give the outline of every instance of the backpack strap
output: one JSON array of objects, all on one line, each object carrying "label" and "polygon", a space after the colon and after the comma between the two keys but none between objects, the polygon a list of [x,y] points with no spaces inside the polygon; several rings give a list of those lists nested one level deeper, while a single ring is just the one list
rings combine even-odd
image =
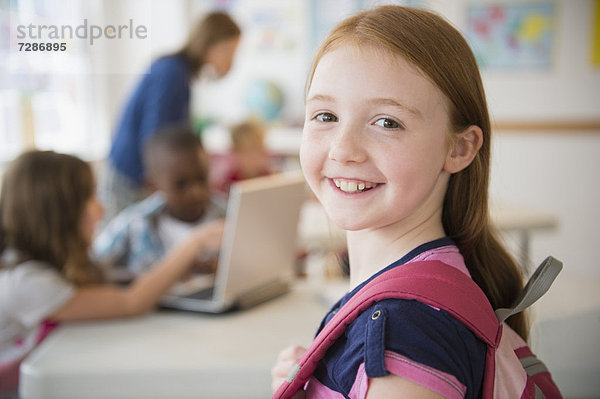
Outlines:
[{"label": "backpack strap", "polygon": [[[494,353],[502,335],[501,323],[484,293],[471,278],[459,270],[440,261],[431,260],[411,262],[389,270],[373,279],[347,302],[322,329],[306,352],[290,372],[288,377],[271,398],[284,399],[290,397],[307,382],[328,349],[344,332],[349,325],[364,311],[375,303],[388,298],[412,299],[446,311],[461,322],[488,345],[484,385],[493,387],[494,365]],[[509,312],[502,312],[502,316],[506,313],[510,315],[522,310],[534,302],[546,291],[562,267],[561,263],[550,256],[543,262],[526,286],[523,294]]]},{"label": "backpack strap", "polygon": [[322,329],[306,352],[291,371],[286,380],[275,393],[273,398],[289,398],[306,383],[315,370],[319,360],[323,358],[328,348],[343,334],[347,327],[364,311],[375,303],[387,298],[414,299],[432,306],[446,310],[469,328],[483,341],[490,346],[495,346],[498,340],[499,324],[489,302],[481,289],[464,273],[440,261],[419,261],[408,263],[385,272],[373,279],[347,302]]},{"label": "backpack strap", "polygon": [[543,261],[530,278],[523,290],[521,294],[517,299],[512,307],[508,308],[500,308],[495,311],[499,324],[503,322],[509,317],[522,311],[530,306],[546,293],[562,269],[563,265],[560,261],[550,255]]}]

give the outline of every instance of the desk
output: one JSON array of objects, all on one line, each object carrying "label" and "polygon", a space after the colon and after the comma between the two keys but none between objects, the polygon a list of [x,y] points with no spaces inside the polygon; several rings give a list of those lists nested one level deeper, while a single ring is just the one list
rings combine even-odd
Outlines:
[{"label": "desk", "polygon": [[176,398],[267,398],[271,396],[270,381],[270,370],[280,350],[293,343],[308,345],[327,307],[317,299],[316,292],[300,282],[287,294],[247,310],[220,315],[159,311],[143,317],[126,320],[65,324],[52,333],[21,365],[21,399],[96,399],[125,398],[129,399]]},{"label": "desk", "polygon": [[[292,343],[308,345],[319,322],[327,308],[317,298],[316,292],[337,289],[341,295],[341,285],[310,287],[302,283],[295,286],[292,292],[246,311],[216,316],[170,312],[156,312],[144,317],[128,320],[63,325],[27,358],[21,369],[21,399],[66,399],[125,398],[129,399],[226,398],[270,398],[270,369],[280,349]],[[600,331],[600,298],[597,294],[598,278],[565,279],[560,275],[555,285],[534,307],[535,316],[532,333],[533,349],[550,368],[565,397],[593,397],[600,390],[598,358],[600,354],[595,339]]]}]

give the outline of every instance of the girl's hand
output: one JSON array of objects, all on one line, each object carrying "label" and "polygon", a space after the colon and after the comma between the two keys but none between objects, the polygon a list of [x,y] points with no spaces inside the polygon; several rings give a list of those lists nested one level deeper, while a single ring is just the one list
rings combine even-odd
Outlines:
[{"label": "girl's hand", "polygon": [[286,348],[279,353],[276,363],[271,369],[272,383],[272,389],[274,393],[284,381],[293,367],[300,359],[306,351],[306,348],[294,345]]}]

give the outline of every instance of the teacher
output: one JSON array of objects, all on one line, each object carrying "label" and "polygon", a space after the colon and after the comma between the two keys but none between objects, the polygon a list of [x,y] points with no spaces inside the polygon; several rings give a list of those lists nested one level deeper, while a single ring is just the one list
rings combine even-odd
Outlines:
[{"label": "teacher", "polygon": [[189,110],[191,85],[194,78],[198,77],[202,70],[219,78],[224,76],[229,72],[240,39],[241,31],[237,24],[224,12],[214,12],[207,15],[196,24],[184,46],[174,54],[164,56],[153,62],[148,71],[134,89],[125,106],[112,139],[110,152],[104,169],[100,176],[98,195],[105,208],[105,220],[109,220],[127,206],[142,199],[147,194],[143,184],[144,174],[141,152],[147,139],[163,126],[178,123],[191,123]]}]

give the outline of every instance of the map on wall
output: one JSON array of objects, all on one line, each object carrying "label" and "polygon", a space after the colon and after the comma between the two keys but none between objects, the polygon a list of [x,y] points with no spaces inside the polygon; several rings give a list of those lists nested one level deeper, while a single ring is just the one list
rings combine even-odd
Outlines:
[{"label": "map on wall", "polygon": [[467,37],[474,52],[478,63],[481,67],[492,68],[515,68],[520,67],[547,68],[551,66],[556,32],[556,17],[555,6],[553,2],[523,4],[512,3],[502,4],[473,4],[469,6],[467,20]]}]

